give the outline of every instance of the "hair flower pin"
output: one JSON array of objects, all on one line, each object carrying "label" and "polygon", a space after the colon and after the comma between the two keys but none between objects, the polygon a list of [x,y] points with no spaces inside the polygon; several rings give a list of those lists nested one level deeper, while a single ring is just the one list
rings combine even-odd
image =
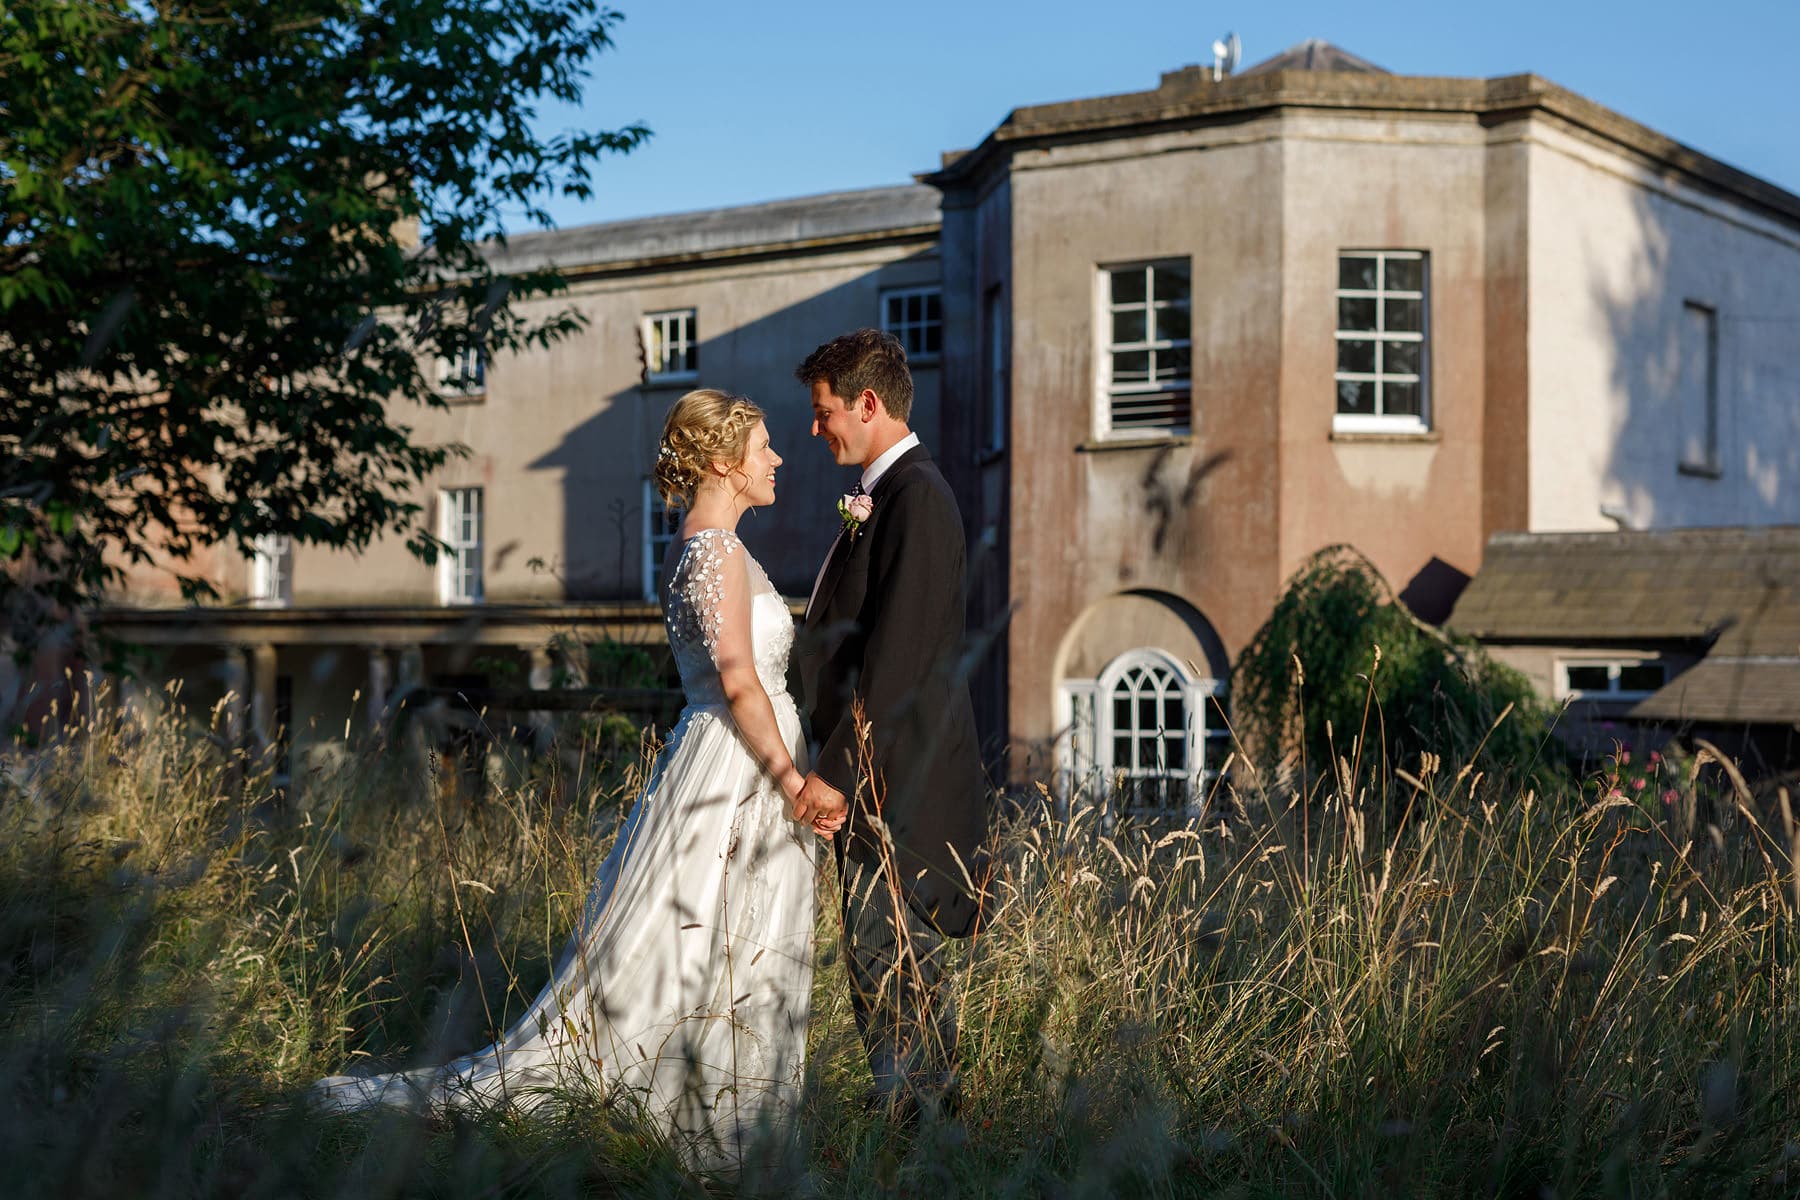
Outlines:
[{"label": "hair flower pin", "polygon": [[843,529],[848,531],[853,538],[864,523],[868,521],[872,514],[874,505],[872,497],[860,492],[843,494],[838,501],[837,509],[843,523]]}]

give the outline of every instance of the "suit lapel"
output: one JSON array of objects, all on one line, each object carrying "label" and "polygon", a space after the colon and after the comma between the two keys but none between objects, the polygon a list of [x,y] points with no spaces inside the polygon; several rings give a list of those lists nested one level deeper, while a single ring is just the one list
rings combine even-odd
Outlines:
[{"label": "suit lapel", "polygon": [[[855,549],[858,538],[847,533],[840,536],[830,554],[816,600],[811,606],[806,616],[805,627],[810,629],[822,621],[825,613],[829,608],[844,569]],[[869,494],[878,512],[882,497],[902,469],[916,462],[929,460],[930,455],[921,444],[910,449],[898,459],[882,474]]]}]

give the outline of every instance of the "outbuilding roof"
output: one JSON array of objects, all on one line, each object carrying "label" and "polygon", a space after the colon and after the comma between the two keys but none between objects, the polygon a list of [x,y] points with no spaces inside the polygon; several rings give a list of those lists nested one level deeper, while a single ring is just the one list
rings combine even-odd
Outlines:
[{"label": "outbuilding roof", "polygon": [[1501,533],[1489,539],[1482,567],[1457,601],[1448,623],[1454,630],[1492,642],[1592,645],[1688,643],[1707,656],[1633,709],[1632,717],[1670,721],[1800,723],[1800,525],[1577,533]]}]

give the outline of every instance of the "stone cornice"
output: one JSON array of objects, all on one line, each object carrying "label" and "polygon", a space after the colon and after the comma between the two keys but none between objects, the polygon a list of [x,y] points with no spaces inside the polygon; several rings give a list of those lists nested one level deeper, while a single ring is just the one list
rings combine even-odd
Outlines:
[{"label": "stone cornice", "polygon": [[947,191],[969,186],[1004,164],[1014,151],[1064,141],[1126,136],[1200,124],[1230,124],[1285,109],[1332,110],[1373,114],[1466,114],[1489,126],[1542,111],[1668,171],[1800,229],[1800,196],[1715,159],[1539,76],[1527,74],[1481,79],[1389,75],[1369,72],[1271,71],[1213,80],[1205,69],[1189,68],[1164,75],[1161,87],[1149,91],[1027,107],[1015,110],[973,150],[946,154],[941,168],[916,178]]}]

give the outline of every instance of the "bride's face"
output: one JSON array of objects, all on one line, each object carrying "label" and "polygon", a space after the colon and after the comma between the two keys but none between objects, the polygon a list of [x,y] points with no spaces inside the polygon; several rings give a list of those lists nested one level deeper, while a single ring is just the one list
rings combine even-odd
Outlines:
[{"label": "bride's face", "polygon": [[759,420],[747,436],[745,456],[733,473],[732,482],[741,489],[740,496],[750,507],[765,506],[775,501],[776,470],[783,461],[771,445],[765,423]]}]

